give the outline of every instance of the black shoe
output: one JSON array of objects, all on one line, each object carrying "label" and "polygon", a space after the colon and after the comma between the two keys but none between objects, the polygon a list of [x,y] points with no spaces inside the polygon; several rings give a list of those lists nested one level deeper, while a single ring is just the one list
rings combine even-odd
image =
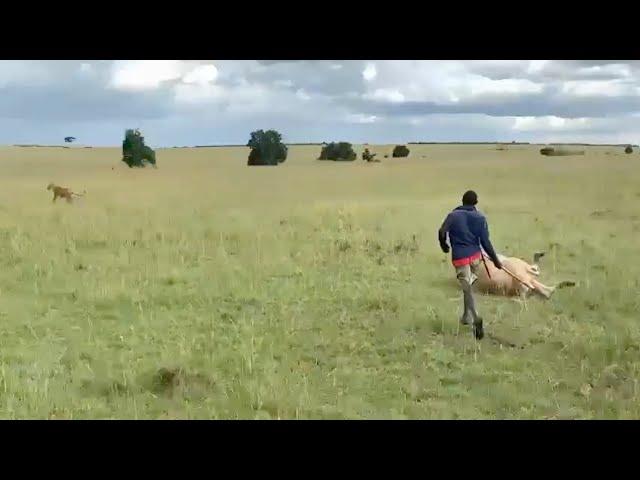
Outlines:
[{"label": "black shoe", "polygon": [[475,321],[473,325],[473,329],[474,337],[478,340],[482,340],[484,336],[483,322],[481,318],[479,318]]}]

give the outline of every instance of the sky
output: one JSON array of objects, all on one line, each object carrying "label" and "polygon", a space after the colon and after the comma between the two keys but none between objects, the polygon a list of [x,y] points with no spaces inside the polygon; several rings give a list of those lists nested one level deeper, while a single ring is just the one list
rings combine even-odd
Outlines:
[{"label": "sky", "polygon": [[355,143],[403,143],[415,141],[495,141],[609,143],[640,143],[640,61],[450,60],[393,61],[389,60],[318,61],[214,60],[101,60],[29,61],[0,60],[0,144],[61,144],[65,136],[73,136],[83,145],[120,146],[126,128],[139,128],[151,147],[227,144],[246,144],[253,129],[277,129],[289,143],[348,141]]}]

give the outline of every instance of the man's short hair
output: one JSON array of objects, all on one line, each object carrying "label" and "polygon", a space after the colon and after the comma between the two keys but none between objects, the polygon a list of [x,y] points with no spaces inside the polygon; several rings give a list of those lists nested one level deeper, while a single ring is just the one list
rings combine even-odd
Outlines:
[{"label": "man's short hair", "polygon": [[473,191],[469,191],[465,192],[462,198],[462,201],[463,205],[468,205],[475,206],[478,202],[478,198],[477,194]]}]

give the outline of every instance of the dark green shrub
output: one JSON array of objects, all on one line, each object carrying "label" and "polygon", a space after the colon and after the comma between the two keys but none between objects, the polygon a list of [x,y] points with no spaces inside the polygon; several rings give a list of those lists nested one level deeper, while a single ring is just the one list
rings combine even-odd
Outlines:
[{"label": "dark green shrub", "polygon": [[631,145],[627,145],[629,146],[626,146],[625,151],[626,154],[630,154],[633,153],[633,149],[632,149]]},{"label": "dark green shrub", "polygon": [[549,156],[553,154],[555,151],[555,149],[551,147],[545,147],[540,150],[540,154],[545,156]]},{"label": "dark green shrub", "polygon": [[393,158],[397,158],[408,157],[410,152],[410,150],[404,145],[398,145],[393,148],[392,156]]},{"label": "dark green shrub", "polygon": [[144,137],[140,134],[139,130],[127,129],[125,133],[125,138],[122,147],[123,156],[122,161],[126,163],[130,168],[137,167],[144,167],[148,164],[150,164],[156,168],[156,159],[154,150],[144,144]]},{"label": "dark green shrub", "polygon": [[540,154],[546,156],[567,156],[584,155],[586,151],[582,150],[572,150],[564,148],[558,148],[558,149],[551,147],[545,147],[540,150]]},{"label": "dark green shrub", "polygon": [[357,157],[357,156],[351,144],[347,142],[333,142],[323,146],[320,155],[319,160],[348,161],[354,161]]},{"label": "dark green shrub", "polygon": [[282,135],[274,130],[263,131],[262,129],[251,133],[251,137],[247,145],[251,148],[249,155],[247,164],[251,166],[276,165],[285,161],[288,153],[288,148],[282,141]]}]

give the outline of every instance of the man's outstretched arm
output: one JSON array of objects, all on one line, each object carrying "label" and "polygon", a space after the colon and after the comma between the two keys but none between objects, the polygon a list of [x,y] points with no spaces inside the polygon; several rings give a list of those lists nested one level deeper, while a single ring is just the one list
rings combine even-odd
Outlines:
[{"label": "man's outstretched arm", "polygon": [[447,234],[449,230],[450,224],[450,215],[448,215],[444,221],[438,232],[438,237],[441,249],[445,253],[449,253],[449,246],[447,243]]},{"label": "man's outstretched arm", "polygon": [[483,223],[480,239],[481,246],[489,256],[494,264],[498,269],[502,269],[502,265],[500,261],[497,256],[492,244],[489,238],[489,231],[488,226],[486,218]]}]

